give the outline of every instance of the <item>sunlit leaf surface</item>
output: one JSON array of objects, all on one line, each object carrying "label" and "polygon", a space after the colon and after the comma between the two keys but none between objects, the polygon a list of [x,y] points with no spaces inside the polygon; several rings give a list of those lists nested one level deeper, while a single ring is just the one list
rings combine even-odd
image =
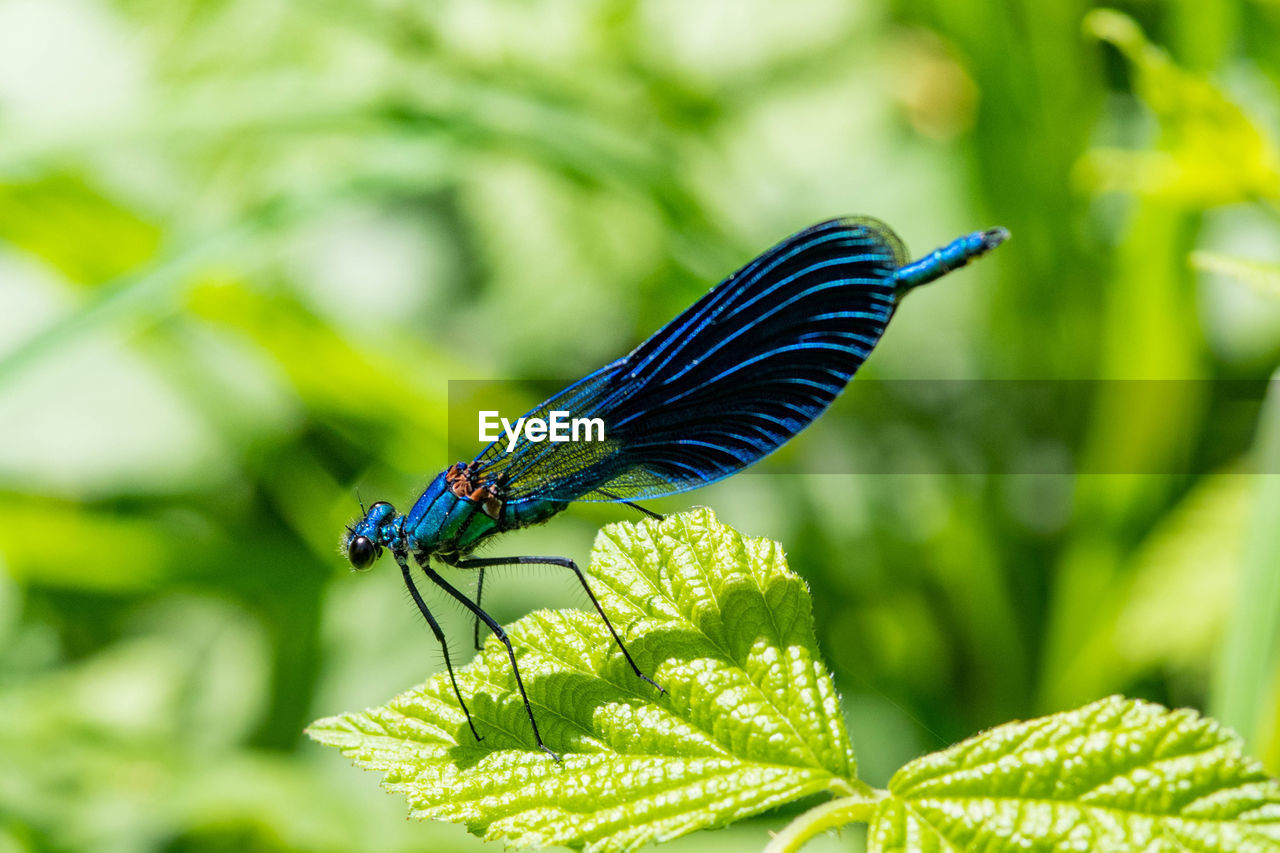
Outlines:
[{"label": "sunlit leaf surface", "polygon": [[911,762],[895,775],[889,786],[893,796],[883,801],[871,828],[870,851],[1034,850],[1266,851],[1280,846],[1280,783],[1266,776],[1258,762],[1243,755],[1238,737],[1217,723],[1188,710],[1169,711],[1157,705],[1114,697],[1072,711],[997,727],[946,750]]},{"label": "sunlit leaf surface", "polygon": [[742,537],[703,509],[664,520],[612,525],[601,532],[592,557],[595,588],[638,661],[668,692],[662,695],[633,676],[597,615],[574,611],[536,612],[517,623],[510,631],[545,740],[565,758],[559,765],[537,750],[502,647],[492,637],[477,660],[459,672],[459,682],[484,741],[473,740],[445,676],[440,675],[380,708],[320,720],[308,730],[314,739],[337,747],[363,767],[384,771],[386,787],[406,794],[412,814],[464,823],[475,833],[527,843],[562,844],[594,850],[619,850],[725,823],[807,795],[852,791],[853,754],[829,674],[817,655],[806,584],[788,570],[780,547],[772,541]]}]

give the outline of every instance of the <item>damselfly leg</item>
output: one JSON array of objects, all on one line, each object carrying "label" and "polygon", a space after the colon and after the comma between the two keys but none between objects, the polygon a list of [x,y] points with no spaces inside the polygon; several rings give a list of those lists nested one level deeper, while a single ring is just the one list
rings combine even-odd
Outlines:
[{"label": "damselfly leg", "polygon": [[[457,559],[448,563],[458,568],[482,570],[487,567],[506,565],[551,565],[570,569],[574,573],[623,654],[626,660],[637,676],[660,691],[666,693],[664,689],[649,677],[645,675],[634,660],[591,589],[585,575],[573,560],[561,557],[539,556],[519,556],[521,557]],[[491,620],[485,622],[493,628]],[[476,608],[478,616],[483,612]]]},{"label": "damselfly leg", "polygon": [[[514,677],[539,748],[558,762],[562,760],[560,755],[549,748],[542,739],[520,672],[512,644],[503,627],[474,602],[431,568],[429,563],[419,561],[420,568],[431,581],[462,604],[484,622],[506,648]],[[464,708],[470,723],[470,713]],[[452,679],[452,667],[450,673]],[[455,693],[457,689],[455,681]]]},{"label": "damselfly leg", "polygon": [[442,650],[451,683],[456,696],[466,716],[469,727],[477,740],[482,740],[474,725],[471,715],[457,684],[445,637],[440,626],[430,611],[413,581],[407,558],[403,553],[393,552],[395,560],[401,569],[404,581],[416,605],[428,623]]}]

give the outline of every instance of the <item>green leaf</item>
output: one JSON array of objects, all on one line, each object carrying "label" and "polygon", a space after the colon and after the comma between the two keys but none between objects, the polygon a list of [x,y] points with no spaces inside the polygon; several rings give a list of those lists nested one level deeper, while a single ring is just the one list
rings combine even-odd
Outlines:
[{"label": "green leaf", "polygon": [[1191,254],[1190,262],[1194,269],[1238,279],[1258,292],[1271,296],[1280,295],[1280,264],[1237,257],[1204,251],[1198,251]]},{"label": "green leaf", "polygon": [[1255,486],[1254,479],[1234,468],[1202,476],[1180,501],[1159,518],[1143,542],[1121,564],[1121,574],[1110,584],[1106,598],[1093,604],[1093,629],[1081,640],[1053,687],[1060,692],[1069,683],[1071,694],[1093,699],[1157,672],[1183,672],[1204,679],[1215,658],[1236,599],[1249,505]]},{"label": "green leaf", "polygon": [[160,230],[127,208],[98,191],[77,175],[54,174],[30,181],[0,181],[0,234],[3,240],[44,259],[76,283],[94,285],[127,272],[151,259],[159,247]]},{"label": "green leaf", "polygon": [[[136,517],[117,511],[102,511],[71,502],[27,497],[20,499],[0,497],[0,563],[10,577],[25,584],[112,593],[134,592],[151,589],[165,576],[166,566],[178,558],[169,544],[178,536],[191,537],[192,532],[165,518]],[[57,540],[59,547],[51,552],[46,543]],[[83,567],[92,565],[94,571],[85,571]]]},{"label": "green leaf", "polygon": [[1110,669],[1130,681],[1158,667],[1206,672],[1218,651],[1224,626],[1229,622],[1236,596],[1249,509],[1256,485],[1254,478],[1243,475],[1241,470],[1230,469],[1202,476],[1179,502],[1161,517],[1134,554],[1124,580],[1114,592],[1117,599],[1116,618],[1110,632],[1110,648],[1094,663]]},{"label": "green leaf", "polygon": [[1099,191],[1131,191],[1203,207],[1255,199],[1280,197],[1280,155],[1272,141],[1244,111],[1207,78],[1179,67],[1165,51],[1149,42],[1138,24],[1130,17],[1110,9],[1094,9],[1084,17],[1084,31],[1117,47],[1133,66],[1135,92],[1154,113],[1160,124],[1160,138],[1152,152],[1101,148],[1086,153],[1076,172],[1085,183]]},{"label": "green leaf", "polygon": [[360,766],[385,772],[384,786],[407,795],[412,816],[462,822],[475,834],[538,845],[558,844],[591,850],[624,850],[735,820],[820,791],[846,795],[866,788],[854,781],[855,761],[830,675],[817,653],[807,587],[787,566],[778,543],[745,537],[719,523],[710,510],[703,509],[658,521],[611,525],[600,532],[592,556],[593,588],[641,667],[668,691],[662,695],[633,675],[598,615],[576,611],[536,612],[510,628],[526,686],[546,743],[565,757],[558,765],[536,749],[503,647],[491,637],[477,660],[457,672],[460,686],[483,740],[474,741],[444,673],[376,709],[319,720],[307,730],[313,739],[339,748]]},{"label": "green leaf", "polygon": [[1187,709],[1172,711],[1141,701],[1112,697],[1075,710],[1034,720],[1003,725],[907,765],[890,780],[891,797],[882,800],[872,823],[868,850],[1039,850],[1258,851],[1280,849],[1280,783],[1266,776],[1258,762],[1243,755],[1238,736],[1216,722]]}]

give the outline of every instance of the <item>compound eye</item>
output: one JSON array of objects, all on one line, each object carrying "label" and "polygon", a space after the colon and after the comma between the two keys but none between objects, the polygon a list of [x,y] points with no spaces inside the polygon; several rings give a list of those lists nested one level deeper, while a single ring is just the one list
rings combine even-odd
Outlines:
[{"label": "compound eye", "polygon": [[358,571],[363,571],[369,569],[377,559],[378,549],[374,542],[364,536],[356,536],[349,544],[347,556],[354,569]]}]

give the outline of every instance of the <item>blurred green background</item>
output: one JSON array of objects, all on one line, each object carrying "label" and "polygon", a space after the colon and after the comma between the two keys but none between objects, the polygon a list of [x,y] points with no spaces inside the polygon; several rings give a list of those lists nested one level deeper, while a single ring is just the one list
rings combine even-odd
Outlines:
[{"label": "blurred green background", "polygon": [[[334,547],[362,497],[404,507],[452,455],[479,450],[445,431],[449,379],[573,379],[627,351],[727,273],[790,232],[832,215],[864,213],[889,221],[918,254],[974,228],[1006,225],[1015,237],[989,259],[911,297],[861,376],[885,380],[1204,380],[1139,405],[1124,385],[1080,382],[1071,407],[980,421],[959,441],[946,414],[956,401],[911,394],[912,383],[867,383],[755,474],[652,505],[665,513],[704,503],[741,531],[779,539],[815,591],[820,644],[836,671],[865,779],[881,786],[900,763],[1001,721],[1064,709],[1115,691],[1209,710],[1236,727],[1273,773],[1280,770],[1276,640],[1280,596],[1280,485],[1254,471],[1280,471],[1280,399],[1256,405],[1280,357],[1280,3],[1167,0],[1096,14],[1083,2],[660,0],[629,2],[251,0],[0,0],[0,851],[475,850],[484,846],[457,827],[404,821],[404,802],[301,733],[312,718],[382,703],[443,663],[390,564],[356,578]],[[501,552],[587,556],[597,526],[633,515],[617,507],[585,506],[501,542]],[[538,606],[584,606],[568,573],[528,568],[493,575],[486,602],[506,622]],[[774,814],[670,849],[758,849],[787,816]],[[910,458],[911,474],[835,475],[871,436]],[[459,609],[434,596],[458,652],[467,652],[471,627]],[[1252,403],[1218,392],[1226,379],[1254,382]],[[857,849],[849,835],[813,849]]]}]

